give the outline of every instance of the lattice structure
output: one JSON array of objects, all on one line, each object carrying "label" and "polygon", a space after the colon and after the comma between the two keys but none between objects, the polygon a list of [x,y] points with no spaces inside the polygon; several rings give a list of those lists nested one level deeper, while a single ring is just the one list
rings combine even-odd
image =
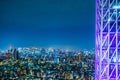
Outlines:
[{"label": "lattice structure", "polygon": [[95,79],[98,80],[120,80],[120,0],[96,0],[96,62]]}]

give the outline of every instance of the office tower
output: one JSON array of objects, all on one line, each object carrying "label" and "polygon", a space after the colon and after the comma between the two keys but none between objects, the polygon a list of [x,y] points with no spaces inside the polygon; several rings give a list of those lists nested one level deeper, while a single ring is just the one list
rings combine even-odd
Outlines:
[{"label": "office tower", "polygon": [[120,80],[120,64],[119,59],[120,57],[117,56],[120,56],[120,0],[96,0],[96,62],[95,79],[98,80]]},{"label": "office tower", "polygon": [[14,48],[13,55],[14,60],[18,60],[19,56],[19,54],[17,50],[15,49]]}]

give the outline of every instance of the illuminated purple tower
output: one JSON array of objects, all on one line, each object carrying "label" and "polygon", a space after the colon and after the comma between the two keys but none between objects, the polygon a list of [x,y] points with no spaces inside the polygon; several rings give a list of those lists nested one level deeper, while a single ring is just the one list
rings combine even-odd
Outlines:
[{"label": "illuminated purple tower", "polygon": [[120,0],[96,0],[96,61],[95,78],[97,80],[120,80]]}]

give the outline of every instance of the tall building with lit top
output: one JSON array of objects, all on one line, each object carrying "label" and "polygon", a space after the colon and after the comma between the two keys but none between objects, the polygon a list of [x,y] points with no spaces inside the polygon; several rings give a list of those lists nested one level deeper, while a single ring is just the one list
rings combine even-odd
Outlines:
[{"label": "tall building with lit top", "polygon": [[95,78],[97,80],[120,80],[120,0],[96,0],[96,61]]}]

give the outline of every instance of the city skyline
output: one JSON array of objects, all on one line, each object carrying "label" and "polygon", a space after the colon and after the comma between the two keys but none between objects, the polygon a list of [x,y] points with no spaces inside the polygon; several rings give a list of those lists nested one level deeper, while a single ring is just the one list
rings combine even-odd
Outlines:
[{"label": "city skyline", "polygon": [[52,1],[46,0],[42,1],[38,0],[34,1],[32,0],[26,1],[28,0],[15,0],[11,1],[7,0],[1,0],[0,3],[0,11],[1,9],[0,18],[0,44],[0,48],[6,48],[12,45],[16,47],[56,47],[61,48],[61,47],[65,48],[84,49],[91,49],[95,48],[95,1],[93,0],[94,1],[82,0],[84,1],[76,0],[77,1],[69,0],[50,0]]}]

